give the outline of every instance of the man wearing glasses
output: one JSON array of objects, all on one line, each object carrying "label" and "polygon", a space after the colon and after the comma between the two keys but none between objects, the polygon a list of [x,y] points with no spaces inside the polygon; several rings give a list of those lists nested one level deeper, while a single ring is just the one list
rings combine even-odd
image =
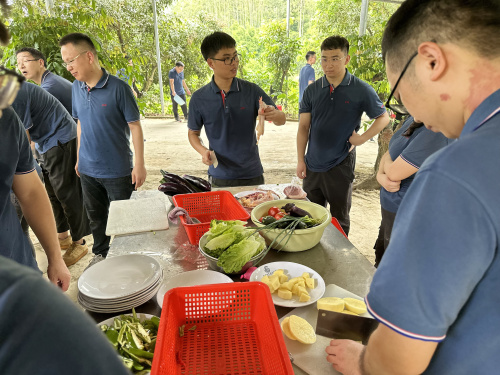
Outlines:
[{"label": "man wearing glasses", "polygon": [[51,72],[47,68],[47,62],[46,58],[42,52],[34,48],[26,47],[20,49],[16,52],[18,69],[25,78],[33,81],[59,100],[71,116],[72,113],[72,86],[71,82],[64,78]]},{"label": "man wearing glasses", "polygon": [[[264,183],[263,170],[259,155],[255,130],[260,98],[268,105],[264,112],[265,120],[271,121],[276,125],[283,125],[286,121],[285,114],[277,109],[273,102],[261,88],[254,84],[244,80],[236,78],[240,56],[236,50],[236,41],[229,35],[222,32],[215,32],[204,39],[201,45],[201,52],[208,65],[214,72],[211,82],[194,92],[189,106],[188,129],[188,137],[191,145],[202,157],[202,162],[209,166],[208,173],[211,183],[218,187],[259,185]],[[203,126],[209,141],[209,148],[205,147],[201,141],[200,134]]]},{"label": "man wearing glasses", "polygon": [[[352,186],[356,156],[354,146],[359,146],[380,132],[390,121],[384,106],[371,86],[349,73],[346,67],[350,60],[349,51],[349,42],[341,36],[332,36],[324,40],[321,46],[321,65],[325,75],[306,88],[299,109],[300,117],[297,138],[297,151],[298,157],[297,176],[304,180],[303,187],[312,202],[325,206],[329,203],[332,216],[338,219],[345,233],[349,234]],[[358,135],[363,112],[375,120],[363,135]]]},{"label": "man wearing glasses", "polygon": [[[64,36],[59,42],[62,58],[67,69],[77,79],[73,83],[73,117],[77,118],[78,154],[75,170],[81,180],[84,202],[90,221],[90,226],[94,240],[93,253],[98,256],[93,259],[91,264],[106,257],[109,249],[110,237],[105,235],[110,201],[129,199],[134,189],[140,188],[147,177],[144,161],[144,141],[138,106],[129,85],[100,67],[96,49],[91,39],[86,34],[74,33]],[[130,145],[131,135],[135,152],[135,166]]]},{"label": "man wearing glasses", "polygon": [[366,347],[347,340],[333,340],[327,349],[328,359],[338,371],[347,374],[493,374],[499,373],[500,323],[500,193],[500,146],[500,2],[496,0],[471,1],[453,0],[409,0],[404,2],[387,23],[382,42],[382,52],[394,97],[418,120],[431,130],[457,140],[431,156],[422,166],[398,211],[389,246],[371,284],[366,300],[369,312],[381,322],[370,338]]}]

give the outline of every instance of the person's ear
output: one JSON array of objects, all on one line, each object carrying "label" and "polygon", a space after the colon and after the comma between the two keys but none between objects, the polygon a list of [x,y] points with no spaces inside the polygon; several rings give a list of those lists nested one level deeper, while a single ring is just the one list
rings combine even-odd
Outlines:
[{"label": "person's ear", "polygon": [[349,55],[347,55],[345,61],[345,65],[346,65],[350,62],[351,56]]},{"label": "person's ear", "polygon": [[214,62],[211,58],[208,58],[206,61],[209,67],[213,70]]},{"label": "person's ear", "polygon": [[447,59],[443,51],[439,45],[433,42],[424,42],[419,45],[418,50],[417,62],[424,71],[426,75],[431,81],[435,81],[442,77],[446,70],[447,66]]}]

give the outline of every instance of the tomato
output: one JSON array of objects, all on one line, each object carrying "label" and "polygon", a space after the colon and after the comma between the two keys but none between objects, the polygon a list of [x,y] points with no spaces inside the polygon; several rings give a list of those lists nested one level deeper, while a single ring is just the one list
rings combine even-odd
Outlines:
[{"label": "tomato", "polygon": [[277,220],[279,220],[285,216],[285,213],[284,213],[280,211],[274,215],[274,218]]},{"label": "tomato", "polygon": [[259,222],[263,223],[262,222],[264,217],[261,217],[259,220]]},{"label": "tomato", "polygon": [[278,207],[274,206],[269,209],[268,214],[270,216],[275,216],[279,211],[280,213],[280,209]]}]

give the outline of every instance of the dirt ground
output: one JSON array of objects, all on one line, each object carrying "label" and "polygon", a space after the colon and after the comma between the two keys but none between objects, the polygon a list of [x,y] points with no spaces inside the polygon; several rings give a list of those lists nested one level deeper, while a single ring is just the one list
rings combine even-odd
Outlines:
[{"label": "dirt ground", "polygon": [[[157,189],[161,178],[160,169],[179,174],[190,174],[206,178],[206,166],[201,162],[201,158],[195,150],[191,148],[187,139],[187,124],[176,122],[171,119],[147,119],[142,122],[144,131],[145,145],[145,161],[148,175],[145,184],[138,190],[146,190]],[[264,167],[266,183],[289,183],[295,174],[296,164],[296,144],[297,122],[288,122],[284,126],[278,127],[266,122],[266,131],[259,144],[262,163]],[[377,189],[370,191],[354,191],[352,200],[350,240],[370,262],[374,263],[374,256],[373,245],[376,239],[381,218],[380,214],[379,193]],[[355,184],[371,174],[377,155],[378,147],[376,141],[367,143],[357,148],[356,176]],[[89,253],[76,264],[69,268],[72,275],[71,285],[68,294],[71,299],[76,301],[78,279],[92,257],[91,252],[92,237],[88,235]],[[45,273],[47,265],[47,260],[36,238],[32,236],[36,247],[39,266]]]}]

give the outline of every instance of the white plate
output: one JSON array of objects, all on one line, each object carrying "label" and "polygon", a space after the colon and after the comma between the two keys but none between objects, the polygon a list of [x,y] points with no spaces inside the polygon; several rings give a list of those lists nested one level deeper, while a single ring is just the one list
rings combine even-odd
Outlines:
[{"label": "white plate", "polygon": [[177,287],[184,287],[200,285],[230,283],[234,281],[231,278],[224,274],[219,272],[208,270],[195,270],[181,273],[171,278],[162,284],[157,294],[157,302],[160,308],[162,308],[164,296],[170,289]]},{"label": "white plate", "polygon": [[119,256],[108,258],[88,269],[82,274],[78,281],[78,287],[81,293],[88,297],[99,299],[113,299],[128,296],[148,288],[158,280],[161,276],[162,271],[158,262],[153,258],[145,255],[137,254],[128,254]]},{"label": "white plate", "polygon": [[[119,318],[120,318],[121,315],[119,315],[105,320],[97,324],[98,327],[105,324],[105,325],[112,326],[114,322],[114,319]],[[155,315],[139,313],[136,313],[137,316],[142,323],[145,320],[151,319]],[[129,313],[125,314],[121,314],[124,315],[132,316],[132,313]]]},{"label": "white plate", "polygon": [[269,276],[279,269],[283,269],[285,274],[290,278],[299,277],[305,272],[309,272],[311,278],[318,280],[315,289],[308,289],[311,299],[306,302],[299,302],[298,297],[294,295],[291,300],[288,300],[278,297],[277,293],[272,293],[272,298],[275,305],[294,308],[295,307],[300,307],[309,305],[315,302],[322,297],[325,291],[325,283],[322,277],[317,272],[310,268],[300,264],[291,262],[273,262],[261,266],[253,272],[250,278],[250,281],[260,281],[265,274]]}]

